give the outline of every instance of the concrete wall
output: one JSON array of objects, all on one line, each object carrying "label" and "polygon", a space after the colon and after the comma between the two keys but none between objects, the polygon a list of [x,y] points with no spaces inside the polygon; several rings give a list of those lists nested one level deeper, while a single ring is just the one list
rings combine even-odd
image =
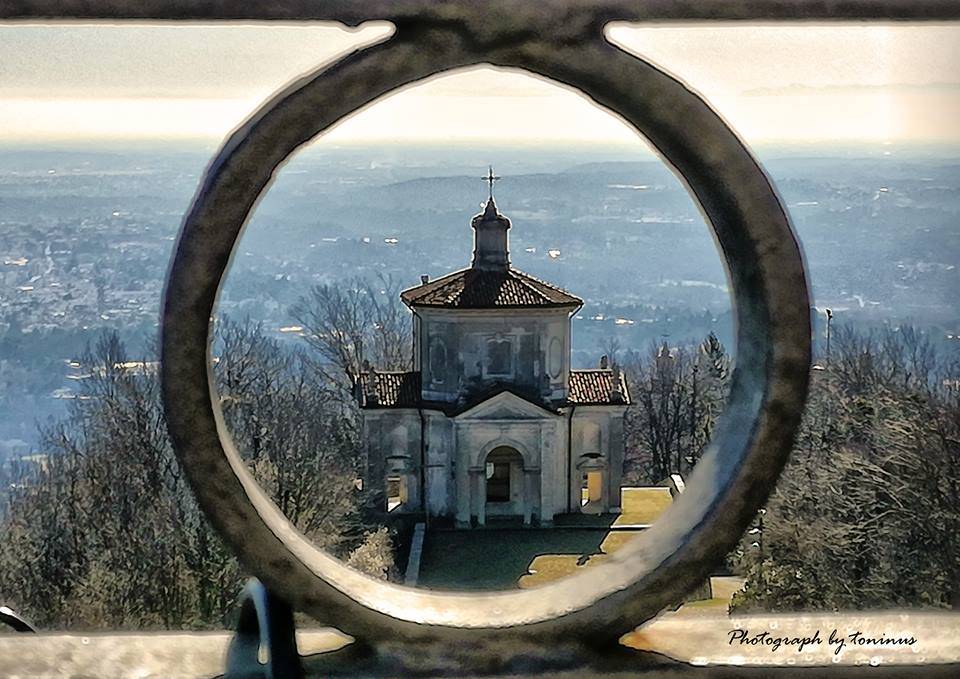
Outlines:
[{"label": "concrete wall", "polygon": [[595,512],[619,512],[620,493],[623,471],[623,417],[626,407],[595,406],[582,406],[575,408],[571,424],[572,432],[572,456],[568,481],[569,491],[575,502],[574,512],[579,510],[584,473],[593,470],[603,472],[603,496],[599,505],[589,508]]},{"label": "concrete wall", "polygon": [[[431,516],[451,516],[463,525],[485,520],[488,510],[550,522],[555,515],[571,511],[580,511],[581,484],[585,471],[602,469],[604,486],[601,504],[590,506],[589,511],[617,512],[619,503],[623,460],[623,407],[576,407],[570,425],[572,452],[568,455],[568,409],[554,414],[508,393],[503,393],[452,419],[437,411],[424,411],[426,508]],[[419,511],[421,474],[420,417],[416,409],[364,411],[364,433],[368,451],[368,485],[382,492],[387,475],[405,475],[409,502],[399,511]],[[509,506],[486,507],[486,456],[498,447],[510,447],[523,457],[511,480],[511,491],[523,493],[513,498]]]},{"label": "concrete wall", "polygon": [[366,464],[365,488],[373,493],[377,501],[385,507],[386,477],[391,476],[404,476],[407,493],[407,502],[398,511],[418,511],[420,506],[420,421],[417,410],[398,410],[368,410],[363,412],[363,434],[365,446]]},{"label": "concrete wall", "polygon": [[[565,398],[569,374],[570,330],[568,311],[563,309],[505,311],[501,310],[449,310],[417,309],[416,362],[421,368],[423,379],[423,395],[425,399],[452,402],[462,396],[467,397],[494,382],[509,382],[521,389],[533,390],[547,398]],[[510,366],[507,372],[494,373],[490,355],[495,342],[509,342]]]}]

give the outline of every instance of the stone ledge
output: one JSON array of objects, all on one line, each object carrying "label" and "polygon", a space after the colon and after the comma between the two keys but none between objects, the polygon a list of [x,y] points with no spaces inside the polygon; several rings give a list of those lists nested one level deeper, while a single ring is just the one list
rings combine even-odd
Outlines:
[{"label": "stone ledge", "polygon": [[657,653],[694,666],[721,666],[777,668],[790,668],[867,667],[960,665],[960,613],[925,611],[843,613],[835,614],[822,612],[801,614],[727,615],[722,612],[699,614],[695,603],[686,605],[674,613],[665,614],[624,637],[621,643],[636,650]]},{"label": "stone ledge", "polygon": [[[607,671],[594,669],[590,673],[607,676],[688,677],[877,677],[960,677],[960,614],[947,612],[900,612],[829,614],[727,616],[681,609],[661,616],[624,637],[623,645],[636,651],[635,657],[628,654]],[[29,634],[0,634],[0,676],[16,679],[65,677],[199,679],[223,674],[227,647],[232,636],[230,632],[159,632],[155,633]],[[296,638],[309,676],[329,676],[331,652],[348,646],[350,638],[330,628],[299,631]],[[774,641],[729,644],[731,631],[744,629],[746,638],[779,639],[810,638],[819,630],[820,643],[807,644],[801,652],[793,641],[782,642],[774,649]],[[861,631],[860,638],[915,638],[914,644],[858,645],[849,636]],[[847,640],[839,654],[835,653],[838,644],[829,642],[833,630]],[[546,676],[583,676],[578,671],[549,671]]]}]

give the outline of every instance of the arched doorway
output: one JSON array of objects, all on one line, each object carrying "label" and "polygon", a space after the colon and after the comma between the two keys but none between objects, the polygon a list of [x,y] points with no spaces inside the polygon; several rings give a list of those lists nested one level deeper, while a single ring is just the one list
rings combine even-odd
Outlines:
[{"label": "arched doorway", "polygon": [[485,490],[484,495],[486,516],[511,516],[524,514],[524,463],[522,455],[514,448],[507,446],[500,446],[490,451],[485,458]]}]

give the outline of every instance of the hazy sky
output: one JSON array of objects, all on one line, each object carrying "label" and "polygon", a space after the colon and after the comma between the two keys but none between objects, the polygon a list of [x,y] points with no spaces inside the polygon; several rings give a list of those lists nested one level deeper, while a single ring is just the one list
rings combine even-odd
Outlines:
[{"label": "hazy sky", "polygon": [[[290,79],[352,47],[388,35],[390,28],[382,23],[351,31],[327,25],[198,26],[194,25],[7,25],[0,26],[0,141],[35,141],[118,139],[218,139],[244,119],[259,102]],[[615,26],[608,30],[613,41],[660,64],[706,96],[746,139],[753,142],[807,141],[960,142],[960,25],[740,25],[642,28]],[[517,72],[486,69],[454,72],[390,97],[340,125],[327,138],[340,142],[399,140],[461,140],[634,142],[635,134],[623,124],[570,91]]]}]

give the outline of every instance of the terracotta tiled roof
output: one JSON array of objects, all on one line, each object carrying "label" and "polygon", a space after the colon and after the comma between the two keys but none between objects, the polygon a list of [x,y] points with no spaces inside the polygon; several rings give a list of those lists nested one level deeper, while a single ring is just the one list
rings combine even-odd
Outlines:
[{"label": "terracotta tiled roof", "polygon": [[[408,372],[384,372],[362,373],[359,380],[362,393],[367,395],[363,402],[365,408],[416,408],[420,400],[420,393],[421,389],[420,372],[416,371]],[[370,397],[375,394],[374,398]]]},{"label": "terracotta tiled roof", "polygon": [[401,295],[402,301],[411,306],[458,308],[506,308],[576,306],[582,305],[582,300],[557,287],[515,269],[491,270],[468,268],[404,291]]},{"label": "terracotta tiled roof", "polygon": [[[569,382],[568,402],[578,405],[609,405],[620,404],[627,405],[631,402],[624,375],[620,372],[617,379],[613,370],[607,369],[593,369],[591,370],[571,370]],[[617,400],[614,387],[618,387],[621,398]]]},{"label": "terracotta tiled roof", "polygon": [[[449,415],[456,415],[504,391],[509,391],[517,396],[549,410],[553,409],[549,403],[541,403],[539,399],[503,384],[492,385],[481,393],[474,394],[466,403],[444,404],[421,401],[421,373],[416,371],[404,372],[384,372],[362,373],[359,379],[360,389],[364,395],[362,402],[364,408],[410,408],[425,407],[447,411]],[[614,388],[617,383],[613,370],[607,369],[571,370],[567,403],[578,405],[629,405],[630,399],[624,374],[619,374],[619,388],[622,399],[615,398]]]}]

